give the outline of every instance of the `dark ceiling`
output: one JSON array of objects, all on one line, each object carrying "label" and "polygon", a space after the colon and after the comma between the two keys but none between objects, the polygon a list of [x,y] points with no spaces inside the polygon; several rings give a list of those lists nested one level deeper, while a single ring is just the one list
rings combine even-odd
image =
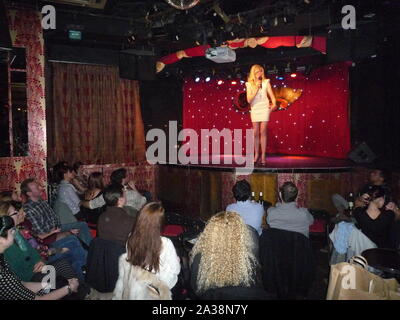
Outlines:
[{"label": "dark ceiling", "polygon": [[[158,56],[164,55],[201,44],[210,44],[216,46],[227,40],[246,37],[290,35],[320,35],[332,40],[335,36],[346,37],[350,34],[374,41],[380,27],[378,19],[383,9],[380,4],[400,3],[400,1],[358,0],[200,0],[199,4],[188,10],[177,10],[164,0],[58,0],[51,1],[32,0],[4,0],[9,7],[28,7],[40,10],[46,4],[54,5],[56,9],[56,29],[44,31],[46,47],[51,56],[63,57],[70,49],[73,55],[89,56],[81,62],[87,62],[95,56],[98,62],[100,56],[106,60],[110,51],[116,52],[126,49],[151,50]],[[321,55],[312,50],[298,50],[294,52],[290,49],[268,50],[261,48],[252,51],[244,49],[238,51],[238,56],[248,64],[260,58],[268,56],[271,61],[284,57],[291,59],[316,56],[321,61]],[[347,4],[353,4],[357,9],[357,30],[345,34],[340,24],[343,16],[340,9]],[[77,2],[106,1],[103,10],[70,4],[61,4],[57,1]],[[68,30],[81,30],[82,40],[69,40]],[[188,68],[199,63],[197,59],[185,59],[178,64]],[[211,63],[201,58],[203,65]]]},{"label": "dark ceiling", "polygon": [[[25,5],[40,9],[44,4],[51,4],[55,6],[57,15],[57,29],[45,32],[46,41],[52,44],[62,44],[119,49],[127,47],[153,47],[160,55],[204,43],[217,44],[230,39],[252,36],[327,34],[328,28],[335,25],[341,17],[340,11],[343,1],[347,3],[352,1],[312,0],[202,0],[199,4],[188,10],[177,10],[165,1],[149,0],[107,0],[103,9],[96,9],[75,5],[60,4],[55,1],[27,0],[5,0],[11,6]],[[70,29],[82,29],[82,39],[79,43],[68,40],[68,33]],[[375,1],[363,0],[358,2],[360,10],[368,12],[373,10]],[[89,0],[61,0],[65,1],[91,1]]]}]

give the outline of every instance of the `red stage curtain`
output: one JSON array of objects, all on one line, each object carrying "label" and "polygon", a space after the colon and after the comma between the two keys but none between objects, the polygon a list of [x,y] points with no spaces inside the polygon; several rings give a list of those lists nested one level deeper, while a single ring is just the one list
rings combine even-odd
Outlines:
[{"label": "red stage curtain", "polygon": [[[267,153],[275,153],[297,155],[309,155],[338,158],[345,158],[350,149],[350,134],[348,108],[349,87],[348,82],[348,63],[337,63],[314,70],[308,77],[300,73],[295,79],[286,74],[284,81],[277,81],[275,76],[270,76],[272,85],[283,86],[303,90],[303,95],[286,110],[273,112],[271,115],[268,127]],[[246,88],[243,82],[233,86],[226,79],[222,85],[217,85],[218,79],[214,78],[208,84],[203,81],[195,83],[193,79],[186,79],[184,86],[184,94],[183,117],[184,128],[194,128],[200,135],[200,129],[240,129],[252,128],[249,114],[236,111],[233,105],[233,99],[236,94]],[[224,151],[222,146],[220,152]]]},{"label": "red stage curtain", "polygon": [[49,162],[53,164],[58,161],[65,160],[71,163],[79,160],[85,163],[92,163],[102,164],[140,161],[145,159],[145,151],[144,128],[140,109],[139,86],[137,81],[124,80],[119,78],[118,69],[114,67],[53,63],[53,104],[48,106],[49,150]]}]

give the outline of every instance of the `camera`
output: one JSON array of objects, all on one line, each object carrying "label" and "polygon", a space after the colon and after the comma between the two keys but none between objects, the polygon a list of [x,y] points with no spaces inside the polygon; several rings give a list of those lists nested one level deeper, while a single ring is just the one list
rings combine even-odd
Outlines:
[{"label": "camera", "polygon": [[14,222],[14,221],[11,217],[7,216],[4,216],[0,217],[0,236],[4,238],[7,238],[8,231],[13,228],[15,227]]}]

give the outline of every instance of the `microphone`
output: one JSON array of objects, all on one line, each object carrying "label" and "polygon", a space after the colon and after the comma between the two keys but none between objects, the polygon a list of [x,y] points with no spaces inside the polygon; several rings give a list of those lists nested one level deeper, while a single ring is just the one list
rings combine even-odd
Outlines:
[{"label": "microphone", "polygon": [[[258,79],[260,81],[262,81],[262,76],[259,76]],[[258,87],[259,88],[263,87],[262,86],[262,83],[260,83]]]}]

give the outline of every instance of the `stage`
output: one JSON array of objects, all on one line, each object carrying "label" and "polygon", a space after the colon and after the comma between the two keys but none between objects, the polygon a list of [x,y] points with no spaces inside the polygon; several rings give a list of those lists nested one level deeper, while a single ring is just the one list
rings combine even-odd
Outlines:
[{"label": "stage", "polygon": [[[253,172],[273,172],[277,173],[290,172],[342,172],[351,170],[355,166],[354,162],[347,159],[340,159],[311,156],[299,156],[291,155],[273,154],[267,156],[266,164],[261,164],[260,162],[254,163],[254,167]],[[238,165],[236,159],[239,157],[222,155],[213,155],[211,156],[192,156],[192,160],[197,159],[198,164],[172,164],[166,163],[162,165],[185,168],[214,170],[230,172],[235,170],[237,168],[242,168],[246,165]]]}]

